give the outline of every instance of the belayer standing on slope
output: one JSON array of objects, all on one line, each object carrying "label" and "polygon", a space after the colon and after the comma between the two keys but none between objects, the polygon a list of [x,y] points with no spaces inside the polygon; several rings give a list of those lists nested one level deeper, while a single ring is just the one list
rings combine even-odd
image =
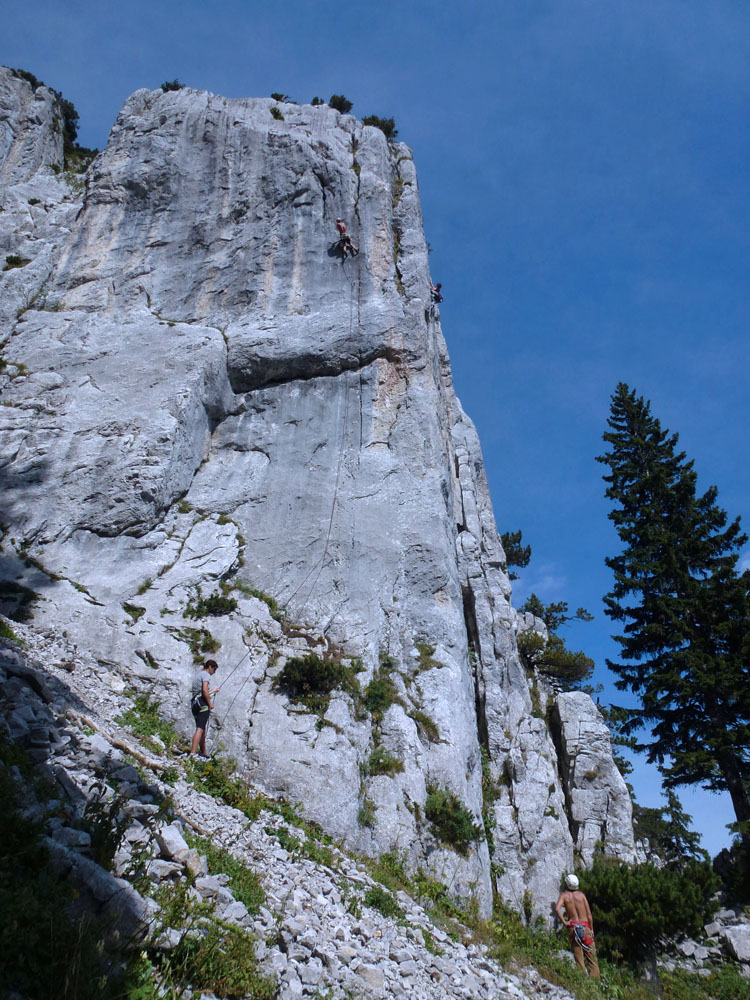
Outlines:
[{"label": "belayer standing on slope", "polygon": [[558,917],[568,929],[570,942],[575,960],[580,969],[588,974],[591,978],[600,979],[600,974],[594,942],[593,919],[588,901],[584,893],[579,890],[579,879],[573,874],[567,874],[565,878],[566,889],[561,892],[555,907]]},{"label": "belayer standing on slope", "polygon": [[359,253],[358,248],[354,245],[348,232],[345,222],[340,218],[336,220],[336,227],[340,237],[339,244],[342,250],[344,258],[348,249],[353,256]]},{"label": "belayer standing on slope", "polygon": [[209,659],[204,662],[202,671],[194,676],[193,682],[191,708],[196,727],[191,746],[191,755],[195,755],[199,750],[202,756],[206,757],[206,732],[211,710],[214,706],[211,698],[220,688],[210,688],[209,684],[219,666],[215,660]]}]

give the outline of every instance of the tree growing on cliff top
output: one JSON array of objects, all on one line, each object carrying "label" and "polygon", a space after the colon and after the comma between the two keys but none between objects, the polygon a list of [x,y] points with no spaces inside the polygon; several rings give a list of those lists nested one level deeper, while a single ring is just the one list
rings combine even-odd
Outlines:
[{"label": "tree growing on cliff top", "polygon": [[544,621],[548,631],[547,639],[537,631],[522,632],[518,638],[518,648],[525,666],[536,669],[563,682],[564,687],[575,687],[592,675],[595,663],[581,651],[573,651],[568,649],[563,638],[556,634],[556,630],[570,620],[591,621],[593,616],[585,609],[580,607],[575,614],[568,614],[568,602],[555,602],[545,605],[533,592],[520,608],[521,612],[530,613]]},{"label": "tree growing on cliff top", "polygon": [[745,852],[750,852],[750,573],[737,571],[739,551],[747,539],[737,518],[729,524],[726,512],[717,505],[715,486],[699,496],[693,462],[677,449],[678,435],[663,431],[646,401],[621,382],[613,396],[605,441],[611,449],[597,460],[609,466],[606,495],[616,505],[610,513],[622,543],[622,553],[605,560],[614,575],[614,587],[604,598],[606,613],[623,628],[614,638],[621,650],[621,662],[608,662],[620,690],[629,689],[639,695],[640,707],[627,710],[626,732],[647,729],[648,734],[639,746],[661,770],[667,788],[697,783],[712,791],[729,790]]}]

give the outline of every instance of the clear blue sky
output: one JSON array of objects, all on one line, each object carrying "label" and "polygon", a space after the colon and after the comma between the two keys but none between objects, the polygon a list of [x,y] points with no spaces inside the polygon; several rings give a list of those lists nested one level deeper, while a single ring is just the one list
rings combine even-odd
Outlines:
[{"label": "clear blue sky", "polygon": [[[611,394],[621,379],[651,400],[654,412],[695,460],[702,487],[717,483],[722,506],[750,527],[748,462],[750,273],[750,5],[742,0],[482,0],[471,2],[289,0],[277,10],[251,0],[90,2],[86,0],[4,0],[0,63],[30,70],[74,102],[81,116],[80,142],[101,147],[122,102],[132,91],[171,79],[228,96],[264,96],[278,90],[301,102],[342,92],[354,101],[354,114],[395,116],[400,135],[415,151],[434,279],[444,284],[442,318],[461,402],[478,425],[500,530],[521,528],[535,554],[517,586],[517,604],[533,589],[543,598],[587,606],[596,622],[570,629],[570,642],[595,657],[604,700],[616,697],[603,661],[616,655],[600,600],[611,584],[602,559],[616,550],[597,462]],[[712,854],[729,840],[723,825],[733,819],[727,798],[682,790],[681,796]],[[658,775],[639,765],[634,780],[642,804],[659,805]]]}]

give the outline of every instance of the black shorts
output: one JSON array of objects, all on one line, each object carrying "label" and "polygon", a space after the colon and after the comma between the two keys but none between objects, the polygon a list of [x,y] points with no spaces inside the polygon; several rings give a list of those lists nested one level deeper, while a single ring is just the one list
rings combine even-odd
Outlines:
[{"label": "black shorts", "polygon": [[193,702],[191,708],[195,723],[197,728],[206,730],[210,715],[210,709],[206,706],[200,706]]}]

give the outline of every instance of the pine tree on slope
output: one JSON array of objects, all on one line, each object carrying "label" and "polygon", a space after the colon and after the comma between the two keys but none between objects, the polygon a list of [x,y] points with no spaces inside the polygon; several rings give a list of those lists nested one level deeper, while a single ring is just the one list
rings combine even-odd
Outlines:
[{"label": "pine tree on slope", "polygon": [[609,466],[606,495],[617,505],[610,513],[624,548],[621,554],[605,560],[614,575],[614,586],[604,600],[607,615],[622,625],[622,634],[616,636],[623,663],[608,662],[620,690],[630,689],[640,696],[641,707],[628,711],[627,732],[650,726],[650,735],[640,746],[661,769],[667,787],[697,784],[714,791],[729,790],[744,848],[750,854],[750,573],[737,571],[738,552],[747,539],[737,518],[728,525],[726,512],[716,504],[717,488],[711,487],[702,495],[696,495],[696,475],[684,452],[676,452],[678,435],[665,432],[650,411],[650,404],[621,382],[613,397],[605,440],[611,450],[597,460]]}]

